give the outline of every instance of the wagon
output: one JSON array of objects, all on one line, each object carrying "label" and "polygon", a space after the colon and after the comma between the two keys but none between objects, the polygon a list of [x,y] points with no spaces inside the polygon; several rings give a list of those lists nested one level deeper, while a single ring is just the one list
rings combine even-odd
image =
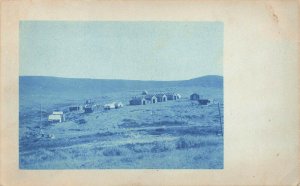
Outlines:
[{"label": "wagon", "polygon": [[200,105],[206,105],[210,104],[210,100],[206,99],[199,99],[198,102]]},{"label": "wagon", "polygon": [[105,110],[115,109],[116,108],[115,103],[108,103],[110,104],[105,104],[104,107]]}]

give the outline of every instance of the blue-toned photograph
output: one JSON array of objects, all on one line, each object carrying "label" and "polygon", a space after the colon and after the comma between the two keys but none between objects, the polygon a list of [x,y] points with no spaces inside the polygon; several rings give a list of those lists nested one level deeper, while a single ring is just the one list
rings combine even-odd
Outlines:
[{"label": "blue-toned photograph", "polygon": [[55,170],[60,169],[224,169],[224,119],[223,63],[223,41],[224,27],[222,22],[175,22],[153,21],[140,22],[108,21],[20,21],[19,112],[19,168],[32,170],[37,169]]}]

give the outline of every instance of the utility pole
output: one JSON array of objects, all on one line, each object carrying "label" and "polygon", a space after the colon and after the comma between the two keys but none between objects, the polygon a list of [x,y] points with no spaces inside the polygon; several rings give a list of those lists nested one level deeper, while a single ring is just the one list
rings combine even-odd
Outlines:
[{"label": "utility pole", "polygon": [[219,118],[221,130],[221,134],[223,137],[223,130],[222,119],[220,109],[220,104],[218,101],[218,106]]}]

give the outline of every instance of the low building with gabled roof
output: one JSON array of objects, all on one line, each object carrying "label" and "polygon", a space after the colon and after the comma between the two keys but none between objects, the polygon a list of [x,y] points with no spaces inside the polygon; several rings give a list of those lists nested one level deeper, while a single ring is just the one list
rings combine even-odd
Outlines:
[{"label": "low building with gabled roof", "polygon": [[154,95],[147,95],[144,97],[148,102],[149,103],[157,103],[157,97]]},{"label": "low building with gabled roof", "polygon": [[166,93],[167,99],[170,100],[177,100],[177,96],[176,93]]},{"label": "low building with gabled roof", "polygon": [[166,95],[162,93],[154,95],[157,97],[157,101],[160,102],[166,102],[168,100]]},{"label": "low building with gabled roof", "polygon": [[129,102],[130,105],[146,105],[147,101],[144,97],[133,97]]}]

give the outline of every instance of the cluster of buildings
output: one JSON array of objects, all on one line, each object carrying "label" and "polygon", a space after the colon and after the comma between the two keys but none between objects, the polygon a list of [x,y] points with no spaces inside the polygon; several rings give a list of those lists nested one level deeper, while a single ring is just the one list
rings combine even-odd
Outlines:
[{"label": "cluster of buildings", "polygon": [[[80,112],[84,111],[84,113],[91,113],[95,111],[96,110],[101,108],[101,105],[91,101],[92,100],[86,100],[86,102],[82,105],[74,105],[69,107],[69,112]],[[53,113],[48,116],[48,122],[54,123],[58,122],[60,123],[65,121],[65,113],[62,111],[54,111]],[[122,108],[123,106],[124,105],[120,102],[115,102],[107,104],[106,104],[102,107],[106,110]]]},{"label": "cluster of buildings", "polygon": [[[154,104],[160,102],[166,102],[172,100],[177,100],[181,98],[181,95],[177,93],[164,93],[150,94],[146,91],[143,91],[141,95],[132,97],[133,98],[129,101],[129,105],[139,105]],[[102,106],[100,105],[95,103],[90,100],[86,100],[85,104],[81,105],[70,106],[69,108],[69,112],[84,111],[84,113],[91,113],[100,108]],[[64,112],[60,111],[54,111],[53,113],[48,116],[48,121],[51,122],[61,122],[65,121],[65,116]],[[204,99],[203,97],[196,93],[194,93],[190,95],[190,100],[199,102],[199,105],[209,105],[212,101],[208,99]],[[116,109],[121,108],[124,106],[121,102],[114,102],[103,105],[104,109],[105,110]]]},{"label": "cluster of buildings", "polygon": [[176,100],[181,98],[181,95],[176,93],[166,93],[150,94],[146,91],[143,91],[142,95],[138,96],[134,96],[129,102],[130,105],[139,105],[154,104],[158,102],[165,102],[169,100]]},{"label": "cluster of buildings", "polygon": [[[82,107],[82,111],[83,109],[85,113],[90,113],[95,112],[93,111],[101,108],[101,105],[99,104],[97,104],[91,101],[92,100],[88,100],[84,103],[86,104]],[[121,102],[114,102],[106,104],[103,106],[104,110],[116,109],[121,108],[123,107],[123,103]],[[70,106],[69,108],[70,112],[72,110]]]}]

